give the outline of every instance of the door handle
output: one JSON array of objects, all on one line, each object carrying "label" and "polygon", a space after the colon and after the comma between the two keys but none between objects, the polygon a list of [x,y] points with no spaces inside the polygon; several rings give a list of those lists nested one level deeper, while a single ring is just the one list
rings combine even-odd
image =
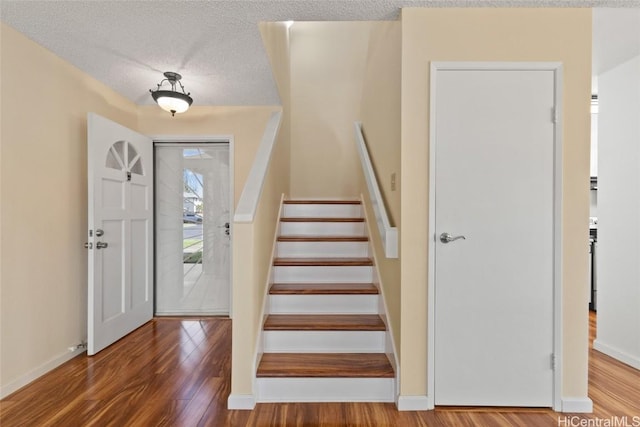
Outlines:
[{"label": "door handle", "polygon": [[452,242],[456,240],[462,239],[466,240],[466,238],[464,235],[454,236],[447,232],[440,234],[440,241],[445,244],[448,243]]},{"label": "door handle", "polygon": [[93,249],[93,243],[87,242],[84,243],[84,248],[89,249]]},{"label": "door handle", "polygon": [[228,229],[230,228],[230,224],[231,223],[227,222],[222,226],[218,226],[218,228],[223,228]]},{"label": "door handle", "polygon": [[96,245],[96,249],[101,249],[109,247],[107,242],[97,242]]}]

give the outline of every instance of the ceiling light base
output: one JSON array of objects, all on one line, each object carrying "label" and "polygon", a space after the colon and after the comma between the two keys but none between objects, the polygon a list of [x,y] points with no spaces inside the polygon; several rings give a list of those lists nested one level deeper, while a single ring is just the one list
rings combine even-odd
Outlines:
[{"label": "ceiling light base", "polygon": [[179,73],[167,71],[168,72],[164,72],[163,74],[167,80],[171,81],[169,82],[174,82],[178,81],[182,79],[182,77]]}]

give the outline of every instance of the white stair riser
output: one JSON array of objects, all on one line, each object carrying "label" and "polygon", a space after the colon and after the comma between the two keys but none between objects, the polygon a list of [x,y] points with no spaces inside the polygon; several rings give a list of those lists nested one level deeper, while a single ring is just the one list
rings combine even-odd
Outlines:
[{"label": "white stair riser", "polygon": [[363,236],[365,233],[365,227],[363,222],[281,222],[280,235],[301,235],[324,236]]},{"label": "white stair riser", "polygon": [[257,402],[394,402],[395,380],[391,378],[257,378]]},{"label": "white stair riser", "polygon": [[270,313],[273,314],[378,314],[378,295],[337,295],[270,295]]},{"label": "white stair riser", "polygon": [[372,283],[372,267],[368,266],[348,267],[342,266],[338,267],[318,266],[304,266],[300,267],[288,266],[275,266],[273,269],[273,281],[276,283]]},{"label": "white stair riser", "polygon": [[277,253],[279,257],[368,257],[368,242],[278,242],[277,247]]},{"label": "white stair riser", "polygon": [[385,348],[385,331],[264,331],[264,353],[383,353]]},{"label": "white stair riser", "polygon": [[361,205],[357,204],[347,204],[343,205],[329,204],[317,204],[313,205],[309,204],[303,204],[295,205],[287,204],[284,205],[283,214],[284,217],[320,217],[343,218],[358,218],[362,217]]}]

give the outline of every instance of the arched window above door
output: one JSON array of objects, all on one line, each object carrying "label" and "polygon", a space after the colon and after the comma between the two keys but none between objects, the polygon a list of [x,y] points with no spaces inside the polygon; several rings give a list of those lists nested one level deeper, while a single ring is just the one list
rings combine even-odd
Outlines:
[{"label": "arched window above door", "polygon": [[105,166],[108,168],[124,171],[143,176],[145,175],[141,158],[134,146],[130,142],[121,140],[114,143],[108,150]]}]

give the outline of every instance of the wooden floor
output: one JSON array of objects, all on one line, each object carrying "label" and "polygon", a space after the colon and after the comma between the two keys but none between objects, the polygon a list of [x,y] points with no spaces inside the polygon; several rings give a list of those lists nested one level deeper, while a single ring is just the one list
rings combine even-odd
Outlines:
[{"label": "wooden floor", "polygon": [[343,257],[341,258],[275,258],[273,264],[275,266],[325,266],[329,267],[346,266],[372,266],[374,261],[370,258],[353,258]]},{"label": "wooden floor", "polygon": [[341,331],[386,331],[386,326],[380,316],[376,314],[347,315],[337,314],[292,315],[288,314],[270,314],[266,319],[264,325],[264,330],[286,330]]},{"label": "wooden floor", "polygon": [[257,369],[256,377],[322,378],[394,378],[394,372],[386,354],[382,353],[264,353]]},{"label": "wooden floor", "polygon": [[[558,414],[546,409],[452,408],[438,408],[434,411],[420,412],[398,412],[393,404],[259,404],[254,411],[226,411],[226,400],[230,390],[231,320],[210,318],[200,320],[156,319],[94,357],[79,356],[0,402],[0,427],[79,426],[189,426],[495,426],[558,426],[558,420],[571,414]],[[633,425],[634,416],[640,417],[640,372],[590,349],[589,394],[593,400],[595,412],[579,418],[604,418],[628,416],[627,425]],[[562,425],[586,425],[575,419]]]},{"label": "wooden floor", "polygon": [[268,294],[275,295],[327,295],[344,294],[361,295],[365,294],[374,295],[378,294],[378,288],[372,283],[286,283],[273,283]]}]

